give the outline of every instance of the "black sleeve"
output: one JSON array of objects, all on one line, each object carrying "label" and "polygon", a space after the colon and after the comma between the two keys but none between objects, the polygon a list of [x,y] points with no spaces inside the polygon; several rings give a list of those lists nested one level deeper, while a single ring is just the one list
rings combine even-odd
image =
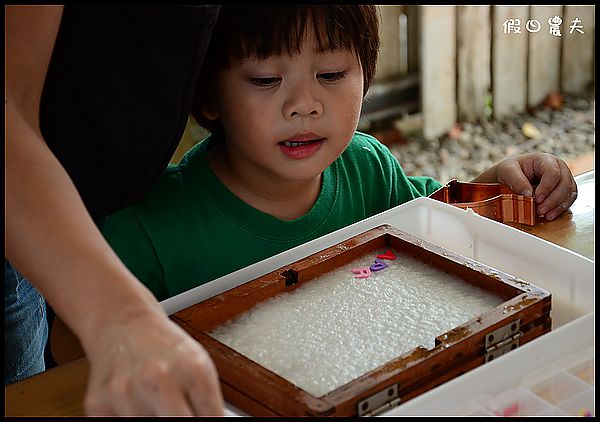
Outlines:
[{"label": "black sleeve", "polygon": [[97,222],[107,215],[132,204],[143,194],[168,164],[181,138],[188,118],[198,76],[219,6],[130,6],[66,5],[44,87],[40,109],[40,124],[44,139],[72,178],[88,210]]}]

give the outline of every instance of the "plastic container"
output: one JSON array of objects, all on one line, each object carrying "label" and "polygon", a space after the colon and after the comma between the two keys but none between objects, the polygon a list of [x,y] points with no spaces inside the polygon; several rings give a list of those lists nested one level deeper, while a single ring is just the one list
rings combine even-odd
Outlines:
[{"label": "plastic container", "polygon": [[594,391],[592,388],[588,388],[587,391],[581,393],[567,400],[557,403],[557,407],[567,415],[574,416],[595,416]]},{"label": "plastic container", "polygon": [[161,302],[164,311],[169,315],[322,250],[382,224],[388,224],[422,239],[532,283],[552,293],[552,327],[553,331],[461,376],[384,413],[384,415],[445,415],[459,404],[484,394],[496,395],[520,384],[524,375],[531,371],[550,364],[568,355],[593,345],[594,279],[594,261],[527,233],[460,208],[428,198],[419,198],[244,268]]},{"label": "plastic container", "polygon": [[585,382],[593,386],[595,385],[595,374],[594,353],[594,349],[592,346],[581,351],[567,356],[554,364],[559,367]]},{"label": "plastic container", "polygon": [[484,395],[476,398],[454,409],[449,411],[447,415],[456,416],[495,416],[494,409],[495,405],[494,405],[492,397],[489,395]]},{"label": "plastic container", "polygon": [[546,401],[555,404],[569,399],[591,390],[591,386],[583,381],[560,368],[555,366],[550,366],[525,376],[522,385],[534,394]]},{"label": "plastic container", "polygon": [[495,397],[510,389],[520,385],[523,381],[524,377],[533,372],[549,366],[574,353],[593,346],[593,337],[589,334],[594,332],[594,313],[590,313],[558,329],[522,346],[436,388],[384,413],[385,416],[430,415],[447,415],[461,403],[465,403],[474,398],[485,394]]},{"label": "plastic container", "polygon": [[495,404],[493,411],[496,416],[537,416],[541,415],[552,416],[560,416],[565,414],[561,410],[522,387],[518,387],[504,392],[494,399]]}]

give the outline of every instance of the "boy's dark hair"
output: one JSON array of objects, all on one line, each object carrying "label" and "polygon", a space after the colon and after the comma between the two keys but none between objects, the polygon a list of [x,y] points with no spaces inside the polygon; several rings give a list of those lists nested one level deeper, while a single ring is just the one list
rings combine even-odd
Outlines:
[{"label": "boy's dark hair", "polygon": [[376,7],[372,5],[222,5],[211,38],[198,81],[192,112],[194,119],[203,127],[213,133],[221,127],[220,120],[212,121],[204,118],[201,112],[202,105],[213,101],[216,76],[218,71],[228,68],[231,60],[239,60],[252,56],[262,59],[274,55],[287,54],[291,55],[300,52],[308,23],[313,25],[319,50],[346,49],[355,53],[363,69],[365,95],[374,77],[379,45],[378,20]]}]

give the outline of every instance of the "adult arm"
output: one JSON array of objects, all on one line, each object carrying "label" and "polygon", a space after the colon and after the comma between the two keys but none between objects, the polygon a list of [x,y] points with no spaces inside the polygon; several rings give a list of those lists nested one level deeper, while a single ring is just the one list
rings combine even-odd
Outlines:
[{"label": "adult arm", "polygon": [[128,271],[98,231],[69,176],[43,140],[39,125],[39,107],[42,89],[62,13],[61,6],[5,6],[6,32],[6,73],[5,106],[6,126],[5,155],[6,194],[5,209],[5,255],[18,270],[36,286],[71,330],[77,335],[90,361],[91,368],[84,406],[87,414],[122,415],[138,415],[223,414],[223,403],[215,368],[206,351],[166,316],[150,292]]}]

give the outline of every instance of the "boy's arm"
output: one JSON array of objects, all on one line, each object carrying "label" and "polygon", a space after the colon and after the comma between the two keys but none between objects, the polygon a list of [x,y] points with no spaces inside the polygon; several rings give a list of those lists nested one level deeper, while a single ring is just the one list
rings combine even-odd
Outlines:
[{"label": "boy's arm", "polygon": [[44,80],[63,9],[55,6],[6,6],[6,79],[5,102],[6,124],[5,158],[6,190],[5,215],[5,255],[25,277],[37,287],[59,315],[77,335],[91,363],[91,368],[85,402],[86,413],[98,414],[223,414],[223,404],[215,368],[206,351],[166,317],[151,293],[135,279],[120,261],[95,226],[70,178],[42,139],[38,121],[39,105]]},{"label": "boy's arm", "polygon": [[421,196],[428,196],[440,188],[442,185],[439,181],[427,176],[407,176],[407,178],[411,183],[414,188],[418,191]]}]

